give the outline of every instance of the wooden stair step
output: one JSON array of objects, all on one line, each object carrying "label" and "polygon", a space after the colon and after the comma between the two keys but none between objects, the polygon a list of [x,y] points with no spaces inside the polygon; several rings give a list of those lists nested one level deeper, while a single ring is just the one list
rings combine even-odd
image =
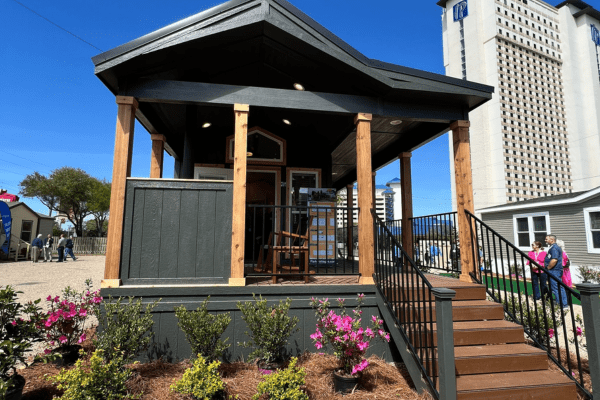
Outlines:
[{"label": "wooden stair step", "polygon": [[[543,370],[547,370],[548,366],[548,361],[547,352],[524,343],[519,344],[486,345],[484,346],[459,346],[455,347],[455,357],[456,375],[463,375],[486,374],[509,372]],[[438,368],[436,368],[436,377],[438,372]]]},{"label": "wooden stair step", "polygon": [[[490,321],[479,321],[453,322],[454,332],[454,346],[463,346],[497,344],[524,343],[524,331],[522,326],[503,320],[494,320]],[[421,332],[415,331],[409,332],[409,337],[415,347],[420,347],[421,343],[418,339],[420,333],[423,345],[429,345],[430,339],[428,332],[432,324],[433,334],[433,344],[437,346],[437,328],[436,323],[425,323],[425,329],[421,328]]]},{"label": "wooden stair step", "polygon": [[[429,300],[430,298],[429,290],[421,288],[406,288],[398,287],[395,292],[392,288],[384,288],[384,293],[388,299],[392,300],[396,299],[407,298],[412,299]],[[449,288],[456,291],[455,301],[468,300],[486,300],[486,290],[484,286],[478,285],[473,286],[455,287]],[[434,299],[432,295],[431,297],[432,301]],[[404,294],[404,296],[400,295]]]},{"label": "wooden stair step", "polygon": [[532,371],[486,374],[475,375],[457,376],[457,399],[466,400],[484,399],[489,400],[521,399],[560,400],[577,400],[576,384],[561,372],[545,370],[546,371]]},{"label": "wooden stair step", "polygon": [[[504,310],[502,305],[497,303],[491,302],[484,300],[466,300],[462,301],[452,301],[453,321],[471,321],[494,320],[500,320],[504,319]],[[436,320],[435,306],[434,302],[430,312],[429,302],[415,304],[401,303],[397,309],[397,318],[400,320],[404,319],[408,321],[423,321]]]}]

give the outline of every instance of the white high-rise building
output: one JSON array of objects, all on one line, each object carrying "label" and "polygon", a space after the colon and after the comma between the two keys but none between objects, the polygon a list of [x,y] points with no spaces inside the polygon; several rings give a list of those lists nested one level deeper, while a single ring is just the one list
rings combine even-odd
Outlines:
[{"label": "white high-rise building", "polygon": [[[384,221],[389,221],[394,220],[394,191],[390,189],[390,187],[382,185],[376,185],[375,192],[375,205],[376,215]],[[340,209],[346,206],[347,191],[344,187],[336,193],[339,199],[337,215],[337,222],[339,227],[343,226],[344,222],[345,210]],[[355,185],[353,189],[353,224],[358,225],[358,191]]]},{"label": "white high-rise building", "polygon": [[[493,99],[469,114],[475,209],[551,195],[587,190],[600,186],[600,33],[600,11],[582,1],[568,0],[554,6],[539,0],[443,0],[436,3],[444,9],[442,18],[445,68],[448,76],[466,79],[496,87]],[[450,136],[450,152],[453,159],[453,144]],[[454,174],[452,170],[452,187],[454,192]]]}]

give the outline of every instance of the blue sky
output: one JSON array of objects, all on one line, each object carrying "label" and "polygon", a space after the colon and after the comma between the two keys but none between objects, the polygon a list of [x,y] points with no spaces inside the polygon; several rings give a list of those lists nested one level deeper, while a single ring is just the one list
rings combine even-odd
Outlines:
[{"label": "blue sky", "polygon": [[[101,52],[90,45],[106,51],[176,21],[219,4],[222,1],[124,1],[18,0],[2,0],[0,8],[0,33],[3,39],[0,49],[0,188],[7,189],[9,193],[18,194],[18,184],[26,175],[36,171],[45,174],[64,166],[77,167],[100,179],[111,180],[117,106],[114,97],[95,75],[91,58]],[[403,0],[388,1],[330,0],[291,0],[294,5],[368,57],[444,75],[442,44],[441,9],[434,0],[411,2]],[[447,134],[412,153],[413,177],[414,215],[422,215],[451,211],[450,175]],[[151,142],[148,133],[136,123],[132,176],[145,177],[149,175]],[[398,161],[378,171],[376,184],[383,184],[399,175]],[[38,200],[21,198],[37,212],[48,213],[47,209]],[[165,161],[165,177],[172,177],[174,160],[166,154]],[[70,32],[66,32],[46,20],[49,20]]]}]

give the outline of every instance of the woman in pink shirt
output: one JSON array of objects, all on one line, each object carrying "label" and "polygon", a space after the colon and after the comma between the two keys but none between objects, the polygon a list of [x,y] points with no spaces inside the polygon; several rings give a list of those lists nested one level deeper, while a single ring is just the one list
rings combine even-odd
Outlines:
[{"label": "woman in pink shirt", "polygon": [[572,280],[570,270],[570,268],[566,267],[568,262],[569,258],[565,250],[565,246],[564,241],[560,240],[555,241],[559,247],[563,250],[562,257],[563,257],[562,264],[563,267],[562,282],[569,287],[572,287]]},{"label": "woman in pink shirt", "polygon": [[[541,297],[540,288],[540,284],[542,289],[542,293],[548,292],[547,281],[547,277],[545,273],[534,266],[536,265],[531,265],[531,275],[532,285],[534,293],[534,299],[538,301]],[[542,242],[536,241],[532,243],[532,251],[529,252],[528,255],[531,259],[541,266],[545,265],[544,264],[544,260],[547,252],[543,251],[543,247]],[[529,260],[525,264],[530,265]]]}]

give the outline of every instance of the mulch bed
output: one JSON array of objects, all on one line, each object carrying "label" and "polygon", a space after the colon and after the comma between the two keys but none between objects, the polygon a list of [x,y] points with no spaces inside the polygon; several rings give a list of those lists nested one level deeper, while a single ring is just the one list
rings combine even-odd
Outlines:
[{"label": "mulch bed", "polygon": [[[335,356],[310,353],[306,353],[299,358],[298,366],[305,369],[307,373],[305,389],[311,400],[382,400],[393,399],[422,400],[431,398],[428,394],[417,394],[404,365],[394,366],[375,356],[368,358],[370,365],[361,378],[355,392],[344,396],[334,393],[332,373],[336,365]],[[148,363],[131,365],[134,375],[127,384],[132,394],[143,393],[141,400],[190,400],[191,397],[169,392],[174,380],[181,378],[185,370],[192,365],[188,360],[174,364],[159,360]],[[242,362],[236,362],[229,364],[222,364],[220,370],[227,387],[227,395],[238,395],[240,400],[251,400],[262,377],[256,365]],[[61,368],[48,364],[37,364],[18,372],[27,379],[23,394],[23,400],[51,400],[55,395],[59,397],[62,393],[46,380],[45,375],[57,375]],[[93,350],[91,339],[94,330],[90,330],[83,346],[89,356]]]}]

